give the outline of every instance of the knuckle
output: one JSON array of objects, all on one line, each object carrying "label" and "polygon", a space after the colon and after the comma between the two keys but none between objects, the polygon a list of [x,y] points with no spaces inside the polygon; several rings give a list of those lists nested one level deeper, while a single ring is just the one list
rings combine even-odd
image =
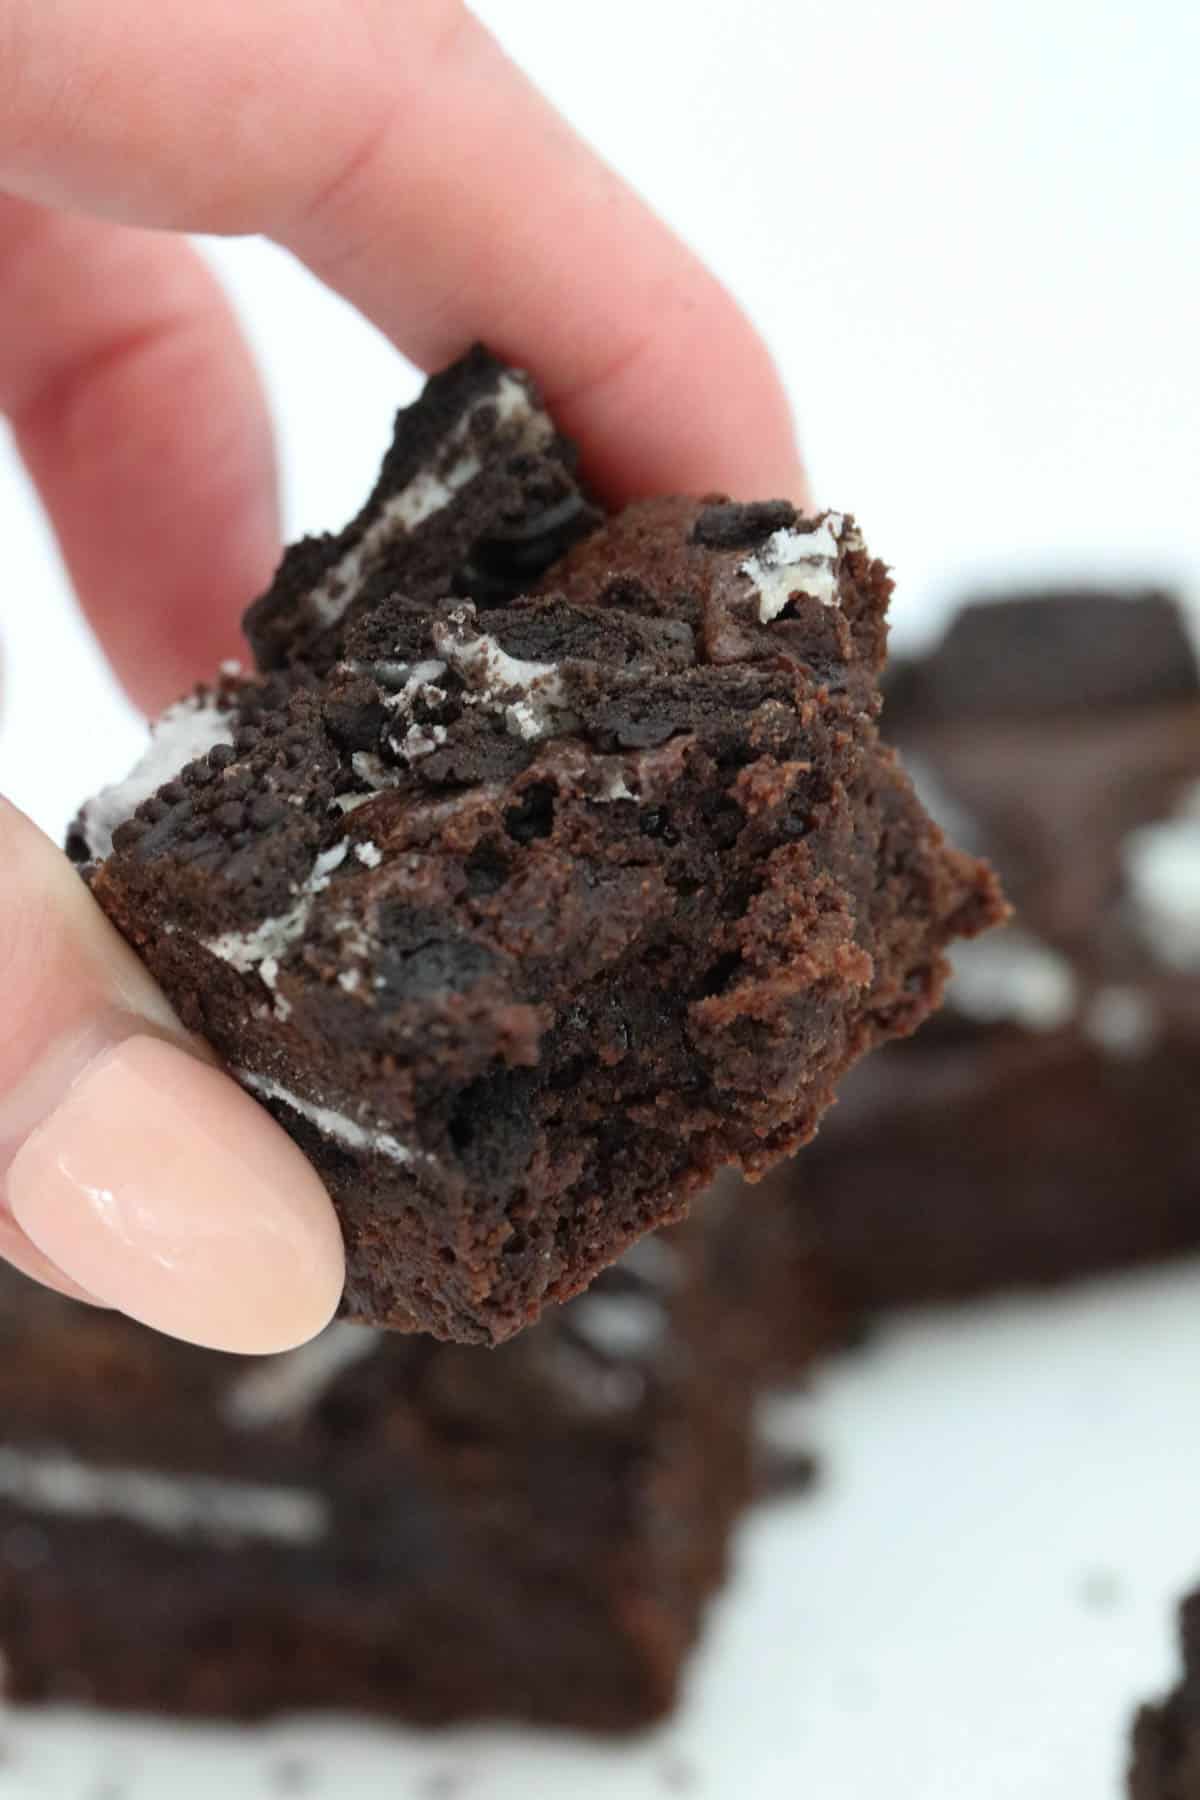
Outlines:
[{"label": "knuckle", "polygon": [[481,30],[462,0],[414,0],[404,12],[401,30],[393,0],[371,0],[361,17],[366,30],[363,55],[364,78],[353,110],[347,109],[346,129],[331,142],[310,191],[304,196],[282,235],[322,245],[324,263],[354,260],[358,198],[370,189],[391,150],[414,92],[438,87]]}]

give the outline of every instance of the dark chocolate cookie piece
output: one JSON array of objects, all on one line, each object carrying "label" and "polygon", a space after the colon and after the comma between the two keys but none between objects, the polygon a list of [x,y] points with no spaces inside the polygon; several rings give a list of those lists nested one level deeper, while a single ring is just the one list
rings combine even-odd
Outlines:
[{"label": "dark chocolate cookie piece", "polygon": [[458,593],[487,606],[507,600],[533,581],[577,539],[598,525],[601,515],[576,482],[574,449],[556,432],[528,375],[505,367],[479,346],[465,357],[429,381],[417,402],[397,414],[394,438],[371,496],[358,516],[341,533],[303,540],[287,551],[271,589],[250,607],[244,625],[259,667],[265,670],[301,663],[323,672],[341,655],[348,628],[395,590],[423,602]]}]

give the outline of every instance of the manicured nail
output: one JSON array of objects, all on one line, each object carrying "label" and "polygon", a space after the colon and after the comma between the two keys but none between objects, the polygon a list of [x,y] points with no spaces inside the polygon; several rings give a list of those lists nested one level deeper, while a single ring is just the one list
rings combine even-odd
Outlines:
[{"label": "manicured nail", "polygon": [[319,1179],[295,1145],[227,1076],[166,1041],[136,1035],[95,1057],[17,1152],[8,1171],[7,1196],[13,1216],[33,1245],[67,1278],[101,1301],[170,1335],[217,1348],[248,1353],[288,1349],[314,1336],[333,1316],[343,1285],[343,1251],[335,1214]]},{"label": "manicured nail", "polygon": [[102,1305],[95,1297],[71,1281],[38,1250],[8,1213],[0,1209],[0,1256],[23,1274],[71,1299],[86,1301],[94,1305]]}]

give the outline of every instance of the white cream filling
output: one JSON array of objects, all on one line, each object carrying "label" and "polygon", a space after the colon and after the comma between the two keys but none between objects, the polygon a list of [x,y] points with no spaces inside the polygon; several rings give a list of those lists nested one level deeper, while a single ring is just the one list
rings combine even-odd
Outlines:
[{"label": "white cream filling", "polygon": [[593,804],[606,804],[626,800],[643,803],[672,787],[679,776],[690,740],[678,737],[653,750],[597,753],[575,745],[559,747],[548,770],[562,775],[577,785],[582,796]]},{"label": "white cream filling", "polygon": [[[296,890],[295,902],[286,912],[270,917],[247,931],[231,931],[205,942],[203,947],[244,974],[256,971],[267,988],[275,989],[280,961],[292,943],[303,934],[316,899],[329,885],[332,874],[346,858],[348,846],[344,840],[316,857],[311,873]],[[276,1010],[285,1019],[289,1009],[286,1000],[276,996]]]},{"label": "white cream filling", "polygon": [[837,568],[844,517],[831,512],[812,533],[784,527],[772,533],[757,552],[739,565],[739,571],[748,577],[759,596],[759,620],[766,624],[779,616],[795,593],[805,593],[832,607],[838,603]]},{"label": "white cream filling", "polygon": [[358,861],[364,866],[370,869],[378,868],[382,864],[383,856],[377,845],[373,841],[367,840],[357,843],[354,847],[354,853]]},{"label": "white cream filling", "polygon": [[444,691],[435,686],[446,671],[445,663],[431,659],[412,665],[395,662],[375,665],[374,670],[381,682],[396,690],[386,694],[384,703],[388,708],[410,710],[415,700],[424,696],[426,691],[432,689],[431,698],[435,703],[445,698]]},{"label": "white cream filling", "polygon": [[593,797],[597,803],[611,803],[623,800],[635,800],[639,797],[629,787],[622,771],[607,776],[602,787]]},{"label": "white cream filling", "polygon": [[502,715],[509,733],[531,741],[572,729],[575,721],[567,709],[559,664],[518,659],[506,652],[495,638],[482,631],[468,638],[458,635],[464,628],[474,629],[475,607],[467,602],[434,626],[432,636],[437,652],[455,670],[470,691],[470,702]]},{"label": "white cream filling", "polygon": [[419,1155],[382,1127],[366,1124],[332,1108],[298,1095],[274,1080],[243,1069],[231,1071],[241,1084],[261,1099],[282,1103],[310,1122],[318,1131],[354,1150],[368,1154],[377,1154],[401,1165],[413,1163]]},{"label": "white cream filling", "polygon": [[439,468],[454,450],[462,445],[464,451],[441,475],[426,469],[418,472],[405,487],[390,497],[359,538],[310,593],[308,605],[322,626],[331,626],[341,619],[360,587],[366,570],[397,537],[412,531],[450,503],[459,492],[480,473],[482,464],[477,450],[468,446],[472,420],[485,408],[495,407],[501,425],[524,423],[523,446],[531,450],[541,448],[553,435],[553,426],[546,415],[533,407],[524,384],[511,373],[502,373],[495,387],[476,399],[441,442],[431,460]]},{"label": "white cream filling", "polygon": [[964,1015],[981,1023],[1014,1022],[1032,1031],[1052,1031],[1066,1024],[1074,1014],[1078,1003],[1077,982],[1071,965],[1061,954],[1020,929],[1011,927],[974,940],[956,943],[949,953],[954,975],[946,997]]},{"label": "white cream filling", "polygon": [[329,1506],[322,1494],[297,1488],[124,1468],[106,1468],[85,1464],[61,1451],[0,1448],[0,1496],[32,1510],[68,1517],[117,1517],[164,1536],[197,1536],[222,1539],[254,1538],[290,1545],[311,1544],[326,1534],[329,1524]]},{"label": "white cream filling", "polygon": [[336,803],[344,813],[353,810],[387,789],[397,786],[403,778],[403,772],[387,764],[375,752],[359,751],[351,755],[351,766],[354,773],[359,779],[371,785],[368,793],[339,796]]},{"label": "white cream filling", "polygon": [[343,1371],[375,1352],[381,1341],[381,1334],[365,1326],[336,1321],[316,1338],[294,1350],[262,1360],[229,1386],[222,1409],[228,1421],[237,1427],[250,1430],[262,1429],[305,1414]]},{"label": "white cream filling", "polygon": [[101,861],[111,853],[113,831],[133,815],[138,807],[192,762],[217,746],[231,744],[234,714],[220,711],[212,700],[191,698],[170,707],[152,727],[151,741],[143,755],[122,782],[108,786],[83,806],[79,820],[92,860]]},{"label": "white cream filling", "polygon": [[431,754],[447,740],[447,730],[443,725],[435,723],[424,725],[410,724],[402,739],[390,733],[386,741],[394,753],[409,763]]},{"label": "white cream filling", "polygon": [[1188,796],[1184,809],[1171,819],[1141,827],[1128,835],[1123,846],[1123,863],[1133,903],[1137,930],[1149,950],[1162,965],[1184,972],[1200,972],[1200,801]]},{"label": "white cream filling", "polygon": [[[446,663],[430,659],[409,668],[405,665],[397,665],[404,673],[404,681],[397,691],[388,695],[384,703],[389,709],[403,715],[410,715],[418,699],[429,709],[434,709],[446,700],[446,690],[437,684],[446,671]],[[446,741],[447,731],[443,724],[411,722],[402,738],[390,733],[387,741],[394,753],[409,762],[430,754]]]},{"label": "white cream filling", "polygon": [[[430,659],[412,666],[399,661],[375,664],[371,669],[376,678],[396,689],[385,697],[384,704],[390,710],[402,716],[411,714],[415,703],[420,699],[427,707],[434,708],[446,701],[446,692],[437,683],[446,672],[446,663]],[[436,723],[426,724],[410,723],[402,737],[390,732],[387,741],[393,752],[408,763],[431,753],[446,741],[446,727]]]}]

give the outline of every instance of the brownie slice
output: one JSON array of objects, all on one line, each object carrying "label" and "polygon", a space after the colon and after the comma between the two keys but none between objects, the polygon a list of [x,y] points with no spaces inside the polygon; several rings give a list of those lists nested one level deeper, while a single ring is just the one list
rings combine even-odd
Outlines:
[{"label": "brownie slice", "polygon": [[10,1698],[245,1718],[301,1709],[369,1710],[427,1724],[500,1715],[606,1731],[647,1724],[671,1706],[684,1657],[724,1568],[730,1522],[749,1492],[751,1407],[761,1347],[753,1250],[725,1251],[737,1221],[710,1205],[672,1233],[644,1241],[584,1295],[495,1353],[338,1322],[312,1344],[273,1359],[240,1359],[165,1339],[116,1314],[74,1305],[0,1269],[0,1621]]},{"label": "brownie slice", "polygon": [[1163,1701],[1141,1707],[1134,1722],[1128,1786],[1129,1800],[1200,1800],[1200,1591],[1187,1596],[1180,1609],[1180,1632],[1184,1669],[1180,1682]]},{"label": "brownie slice", "polygon": [[898,1304],[951,1300],[1003,1286],[1039,1286],[1200,1246],[1200,1144],[1194,1100],[1200,1083],[1200,673],[1180,612],[1164,595],[1103,592],[979,604],[960,613],[944,642],[889,683],[885,720],[927,805],[957,839],[995,862],[1017,913],[1013,926],[978,944],[957,946],[944,1009],[916,1041],[873,1058],[847,1082],[815,1146],[768,1179],[773,1198],[793,1197],[798,1258],[818,1263],[850,1315]]},{"label": "brownie slice", "polygon": [[[401,419],[380,489],[346,539],[292,562],[249,623],[269,675],[224,681],[169,714],[148,771],[84,809],[72,842],[101,905],[154,971],[188,1026],[203,1034],[313,1160],[340,1211],[348,1251],[347,1316],[462,1341],[500,1342],[582,1288],[644,1232],[677,1218],[723,1163],[757,1173],[808,1139],[846,1069],[879,1041],[912,1031],[938,1001],[948,940],[981,931],[1004,911],[989,870],[947,846],[875,729],[890,580],[847,515],[802,516],[784,502],[649,500],[594,529],[534,581],[555,524],[521,512],[509,485],[534,451],[509,456],[495,505],[535,591],[514,597],[482,582],[481,513],[491,506],[493,438],[541,419],[524,379],[487,364],[493,398],[449,426],[443,400],[482,366],[475,358]],[[398,542],[383,531],[410,493],[435,496],[438,508]],[[180,738],[186,765],[144,798]]]}]

